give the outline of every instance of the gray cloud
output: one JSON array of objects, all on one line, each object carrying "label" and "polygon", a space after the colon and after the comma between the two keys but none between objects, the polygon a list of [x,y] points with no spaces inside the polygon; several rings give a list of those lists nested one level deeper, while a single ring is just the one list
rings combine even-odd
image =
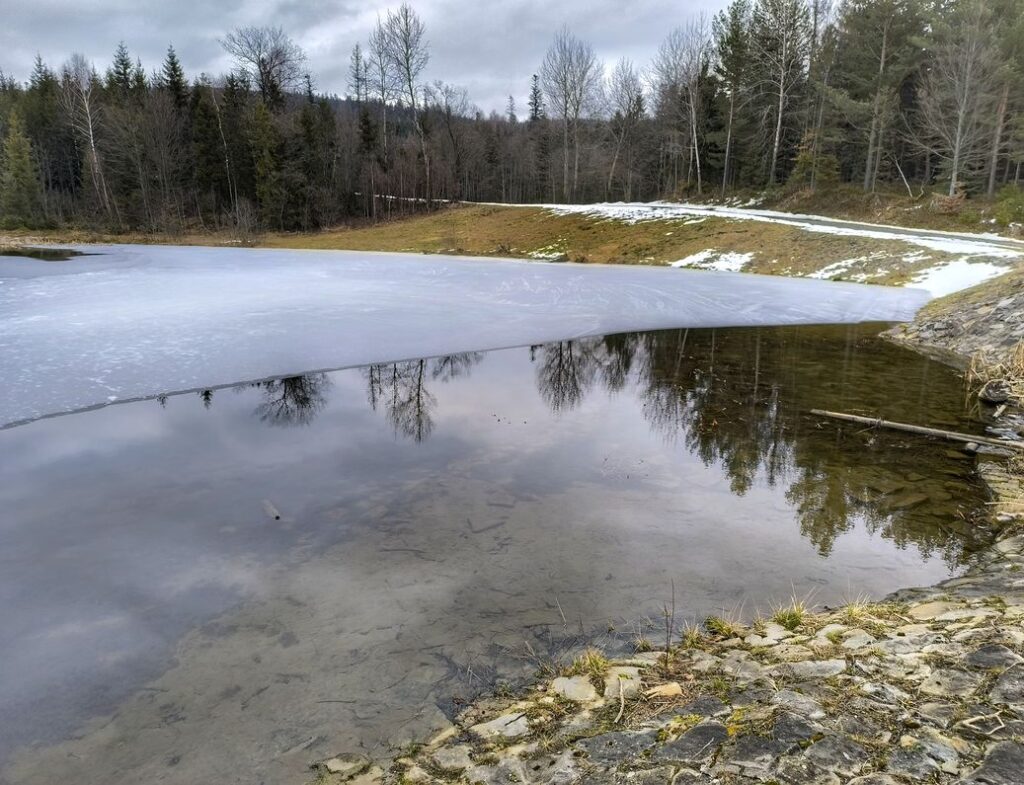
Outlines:
[{"label": "gray cloud", "polygon": [[[159,66],[168,45],[173,43],[189,75],[223,73],[230,65],[216,39],[235,26],[254,24],[280,24],[309,54],[309,66],[320,90],[340,94],[346,91],[348,59],[353,44],[365,41],[377,16],[396,4],[351,0],[93,0],[5,0],[0,31],[0,70],[25,80],[37,52],[52,66],[58,66],[69,54],[78,50],[104,68],[121,40],[149,71]],[[594,46],[599,56],[608,62],[627,56],[641,66],[647,63],[665,34],[693,14],[716,11],[726,0],[638,0],[629,4],[618,0],[572,0],[554,3],[536,0],[470,3],[465,0],[422,0],[412,4],[426,24],[432,53],[427,77],[466,86],[474,102],[485,110],[502,110],[510,93],[523,108],[531,74],[537,69],[555,30],[564,24]]]}]

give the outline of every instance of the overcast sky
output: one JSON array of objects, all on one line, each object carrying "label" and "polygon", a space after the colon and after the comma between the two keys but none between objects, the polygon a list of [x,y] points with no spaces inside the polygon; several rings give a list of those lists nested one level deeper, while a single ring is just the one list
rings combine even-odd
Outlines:
[{"label": "overcast sky", "polygon": [[[318,91],[345,94],[349,57],[353,44],[365,41],[378,15],[399,4],[342,0],[6,0],[0,0],[0,70],[19,79],[26,79],[37,51],[54,68],[78,50],[104,69],[119,41],[123,41],[149,72],[160,64],[169,43],[174,45],[190,77],[202,72],[218,76],[231,66],[216,39],[234,27],[249,25],[281,25],[306,51]],[[645,66],[665,34],[693,14],[720,9],[727,0],[476,0],[416,0],[411,4],[425,22],[432,57],[425,76],[467,87],[473,101],[484,110],[503,109],[510,93],[523,115],[530,76],[537,69],[555,30],[563,24],[591,43],[606,63],[626,56]]]}]

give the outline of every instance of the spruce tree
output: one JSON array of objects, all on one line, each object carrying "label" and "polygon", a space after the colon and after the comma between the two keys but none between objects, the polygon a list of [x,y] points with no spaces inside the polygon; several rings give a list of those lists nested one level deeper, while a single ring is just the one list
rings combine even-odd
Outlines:
[{"label": "spruce tree", "polygon": [[543,93],[539,81],[538,75],[534,74],[531,81],[531,86],[528,104],[529,108],[529,121],[533,123],[545,118]]},{"label": "spruce tree", "polygon": [[10,115],[4,143],[3,168],[0,174],[0,217],[4,226],[33,228],[39,224],[42,216],[42,191],[30,143],[19,115],[15,112]]},{"label": "spruce tree", "polygon": [[113,62],[106,74],[106,86],[109,91],[119,93],[122,97],[128,95],[132,88],[134,65],[124,42],[120,42],[115,52]]},{"label": "spruce tree", "polygon": [[188,87],[186,77],[173,46],[168,47],[167,54],[161,69],[161,86],[170,93],[176,106],[180,109],[184,108],[188,101]]}]

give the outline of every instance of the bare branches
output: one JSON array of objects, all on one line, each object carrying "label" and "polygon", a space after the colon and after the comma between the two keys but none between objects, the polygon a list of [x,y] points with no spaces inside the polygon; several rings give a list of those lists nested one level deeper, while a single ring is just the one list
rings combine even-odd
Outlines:
[{"label": "bare branches", "polygon": [[420,153],[423,161],[425,177],[425,199],[429,207],[432,197],[430,158],[426,142],[426,131],[420,111],[419,95],[421,75],[429,60],[428,44],[425,38],[425,27],[418,16],[407,3],[403,3],[395,13],[389,12],[383,29],[385,58],[401,94],[406,99],[413,113],[416,129],[420,142]]},{"label": "bare branches", "polygon": [[407,3],[403,3],[395,13],[388,13],[384,29],[385,55],[396,82],[403,95],[415,112],[419,105],[418,93],[421,75],[429,60],[429,53],[425,36],[425,28],[418,16]]},{"label": "bare branches", "polygon": [[945,174],[949,179],[948,196],[955,195],[964,172],[977,165],[986,156],[982,142],[989,132],[982,122],[993,99],[991,78],[997,68],[997,53],[992,41],[992,20],[982,2],[970,2],[957,11],[960,24],[939,31],[939,39],[932,56],[930,66],[925,72],[919,95],[920,110],[918,118],[922,133],[916,140],[928,153],[942,160]]},{"label": "bare branches", "polygon": [[[599,93],[602,68],[591,46],[576,37],[564,26],[557,34],[544,59],[540,74],[541,85],[556,116],[563,120],[563,198],[567,200],[576,194],[578,182],[579,160],[579,149],[578,136],[580,119],[584,111],[594,106],[595,100]],[[570,131],[573,139],[573,175],[571,192],[569,185],[569,143]]]},{"label": "bare branches", "polygon": [[286,91],[297,84],[302,77],[306,56],[302,49],[279,27],[239,27],[219,41],[224,50],[234,58],[238,69],[256,83],[264,103],[275,105],[281,102]]}]

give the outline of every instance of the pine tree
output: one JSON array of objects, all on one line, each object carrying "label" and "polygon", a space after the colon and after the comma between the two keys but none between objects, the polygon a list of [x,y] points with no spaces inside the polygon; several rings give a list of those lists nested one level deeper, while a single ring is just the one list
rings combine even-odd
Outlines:
[{"label": "pine tree", "polygon": [[170,93],[176,106],[181,109],[187,105],[188,99],[188,87],[185,74],[173,46],[169,46],[161,71],[161,86]]},{"label": "pine tree", "polygon": [[31,228],[39,225],[42,215],[42,191],[30,144],[21,119],[16,111],[10,115],[4,144],[3,169],[0,175],[0,218],[5,226],[16,227],[21,226]]}]

